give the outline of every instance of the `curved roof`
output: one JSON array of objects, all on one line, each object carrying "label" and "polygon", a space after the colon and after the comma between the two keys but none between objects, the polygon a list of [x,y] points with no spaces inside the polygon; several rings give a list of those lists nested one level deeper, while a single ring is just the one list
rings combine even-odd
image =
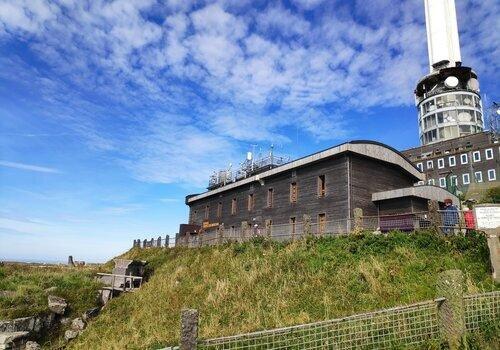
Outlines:
[{"label": "curved roof", "polygon": [[356,140],[341,144],[299,159],[290,162],[259,174],[232,183],[216,189],[205,192],[201,194],[186,197],[186,202],[188,203],[236,188],[240,186],[264,179],[268,177],[313,163],[338,155],[345,153],[352,153],[389,163],[399,167],[415,178],[415,181],[424,180],[426,176],[418,170],[402,153],[391,147],[379,142],[362,140]]}]

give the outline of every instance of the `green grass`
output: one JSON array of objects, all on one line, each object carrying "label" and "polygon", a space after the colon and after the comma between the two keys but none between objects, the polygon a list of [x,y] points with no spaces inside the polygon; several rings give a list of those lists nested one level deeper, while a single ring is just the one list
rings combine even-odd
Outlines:
[{"label": "green grass", "polygon": [[[45,266],[18,264],[7,264],[0,267],[0,291],[14,291],[13,296],[0,296],[0,319],[9,319],[37,315],[49,312],[47,298],[50,293],[64,298],[69,302],[68,312],[70,316],[79,315],[86,310],[96,305],[96,295],[100,284],[94,281],[95,274],[97,270],[93,267],[71,268],[64,266]],[[52,287],[56,288],[49,292],[45,290]]]},{"label": "green grass", "polygon": [[434,298],[436,277],[440,271],[457,268],[465,273],[467,294],[495,290],[490,276],[488,250],[485,237],[479,236],[445,238],[426,232],[413,234],[393,233],[386,236],[364,235],[336,238],[312,239],[283,244],[257,240],[241,244],[228,244],[216,247],[132,250],[123,257],[149,261],[150,280],[137,292],[127,294],[112,300],[102,313],[75,342],[70,343],[70,349],[151,349],[178,344],[180,310],[186,307],[199,309],[200,313],[200,336],[204,338],[221,336],[329,319],[361,312],[410,303]]}]

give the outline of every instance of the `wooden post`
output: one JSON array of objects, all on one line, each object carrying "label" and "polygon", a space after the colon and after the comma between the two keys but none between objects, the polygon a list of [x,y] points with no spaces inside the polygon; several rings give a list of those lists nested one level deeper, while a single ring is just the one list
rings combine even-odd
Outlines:
[{"label": "wooden post", "polygon": [[165,247],[168,248],[169,246],[169,242],[170,238],[169,235],[166,235],[165,240]]},{"label": "wooden post", "polygon": [[198,321],[199,315],[197,310],[193,309],[183,309],[181,312],[181,329],[179,349],[182,350],[197,350],[198,326]]},{"label": "wooden post", "polygon": [[303,232],[304,236],[307,236],[311,234],[311,218],[309,215],[305,214],[303,216]]},{"label": "wooden post", "polygon": [[360,208],[354,208],[353,212],[354,216],[354,227],[353,232],[354,234],[358,234],[362,232],[363,228],[363,210]]},{"label": "wooden post", "polygon": [[443,337],[448,343],[450,350],[455,350],[459,349],[460,345],[465,342],[466,328],[465,324],[463,300],[463,291],[464,279],[462,271],[458,270],[449,270],[441,272],[438,276],[437,287],[437,296],[446,299],[438,305],[438,313],[441,333]]}]

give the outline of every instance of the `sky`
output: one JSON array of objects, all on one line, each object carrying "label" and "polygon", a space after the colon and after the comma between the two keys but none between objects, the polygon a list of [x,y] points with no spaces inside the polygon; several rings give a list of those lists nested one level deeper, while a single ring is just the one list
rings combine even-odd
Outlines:
[{"label": "sky", "polygon": [[[412,93],[417,81],[428,72],[428,63],[423,0],[294,0],[282,1],[236,0],[94,1],[74,0],[0,0],[0,260],[65,261],[70,254],[77,260],[104,261],[130,248],[133,239],[173,235],[187,218],[184,196],[204,191],[212,170],[238,166],[249,150],[266,153],[273,144],[275,152],[295,158],[353,139],[377,140],[401,150],[418,145],[417,117]],[[463,63],[478,72],[484,105],[499,100],[498,71],[500,63],[500,2],[495,0],[456,0]]]}]

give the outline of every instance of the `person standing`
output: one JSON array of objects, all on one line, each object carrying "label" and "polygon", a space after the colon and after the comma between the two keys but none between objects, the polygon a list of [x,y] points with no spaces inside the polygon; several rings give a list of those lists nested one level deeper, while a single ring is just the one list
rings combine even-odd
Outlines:
[{"label": "person standing", "polygon": [[453,205],[453,203],[451,199],[448,198],[444,200],[445,206],[443,214],[443,231],[446,235],[454,233],[455,226],[457,225],[459,219],[459,215],[457,207]]}]

